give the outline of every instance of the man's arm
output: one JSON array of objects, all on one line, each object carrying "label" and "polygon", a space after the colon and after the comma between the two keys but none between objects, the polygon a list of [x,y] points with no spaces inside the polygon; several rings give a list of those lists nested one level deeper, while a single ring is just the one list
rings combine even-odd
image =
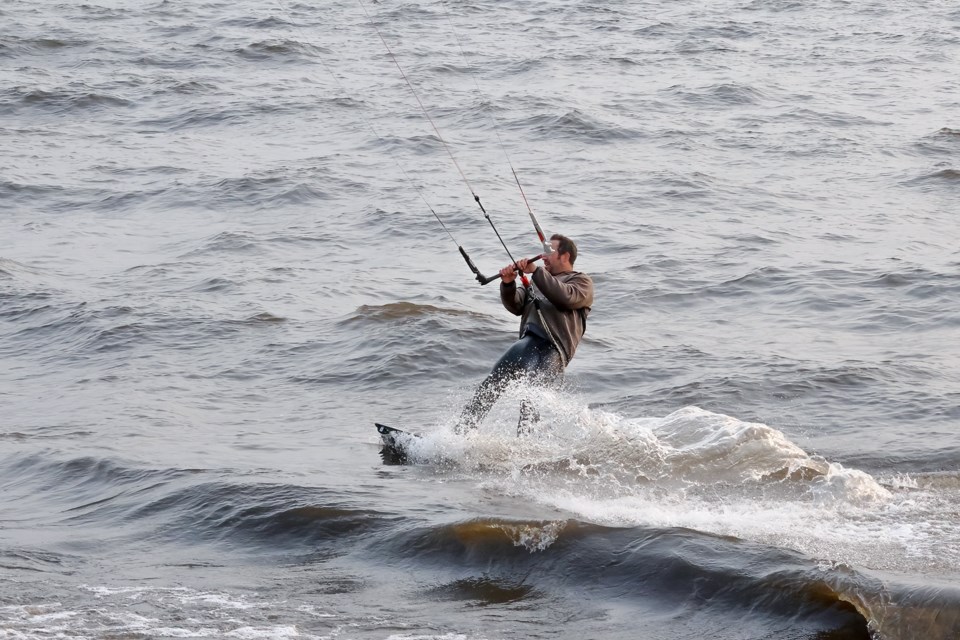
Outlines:
[{"label": "man's arm", "polygon": [[575,273],[564,281],[560,280],[541,267],[536,269],[532,275],[533,280],[537,287],[552,304],[559,309],[578,309],[593,306],[593,283],[591,277],[582,273]]},{"label": "man's arm", "polygon": [[523,308],[526,294],[526,289],[518,288],[515,281],[511,280],[510,282],[501,281],[500,288],[500,295],[503,306],[514,315],[518,316],[522,315]]}]

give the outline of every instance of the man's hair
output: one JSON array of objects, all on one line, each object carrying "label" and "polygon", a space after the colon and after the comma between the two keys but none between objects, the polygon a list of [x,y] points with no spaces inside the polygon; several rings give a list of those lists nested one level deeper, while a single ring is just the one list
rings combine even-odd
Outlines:
[{"label": "man's hair", "polygon": [[558,240],[557,254],[569,253],[570,257],[570,262],[572,266],[575,262],[577,257],[577,248],[575,243],[569,238],[561,234],[555,234],[551,236],[550,240]]}]

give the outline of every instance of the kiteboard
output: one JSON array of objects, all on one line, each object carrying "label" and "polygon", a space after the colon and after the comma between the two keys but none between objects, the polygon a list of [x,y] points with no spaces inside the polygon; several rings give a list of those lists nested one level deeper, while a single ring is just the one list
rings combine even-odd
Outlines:
[{"label": "kiteboard", "polygon": [[421,436],[379,423],[374,423],[381,438],[381,454],[386,462],[397,464],[402,464],[407,461],[408,453],[406,447],[412,442],[416,441]]}]

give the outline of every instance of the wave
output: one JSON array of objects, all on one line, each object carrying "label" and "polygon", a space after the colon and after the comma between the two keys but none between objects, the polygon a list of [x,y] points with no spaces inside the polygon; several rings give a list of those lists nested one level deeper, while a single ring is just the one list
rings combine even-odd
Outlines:
[{"label": "wave", "polygon": [[[312,385],[364,385],[372,391],[422,385],[426,381],[435,381],[442,371],[456,370],[466,375],[478,375],[487,371],[490,365],[489,351],[503,346],[498,333],[490,330],[496,324],[490,317],[463,309],[404,301],[379,305],[363,305],[336,321],[338,334],[329,338],[323,347],[325,365],[318,374],[305,376],[301,372],[291,376],[291,381]],[[302,345],[288,349],[294,357],[306,347]]]},{"label": "wave", "polygon": [[433,134],[404,137],[389,135],[379,137],[375,140],[371,139],[361,148],[369,150],[383,150],[394,156],[401,156],[408,153],[418,155],[432,155],[443,149],[442,142],[440,138]]},{"label": "wave", "polygon": [[131,100],[81,85],[51,89],[23,87],[14,87],[0,93],[0,112],[17,113],[27,110],[47,111],[60,115],[75,111],[92,111],[104,108],[128,107],[133,104]]},{"label": "wave", "polygon": [[787,120],[793,120],[818,126],[828,125],[833,127],[842,128],[859,126],[860,127],[874,126],[887,124],[881,121],[873,120],[867,117],[844,112],[835,112],[821,111],[810,108],[791,106],[780,113],[777,117]]},{"label": "wave", "polygon": [[234,104],[232,105],[217,105],[187,108],[178,112],[160,117],[152,117],[143,119],[137,122],[138,126],[169,132],[201,128],[216,127],[221,127],[244,124],[257,115],[257,111],[268,112],[276,112],[284,109],[275,105],[263,105],[259,107],[252,105]]},{"label": "wave", "polygon": [[92,41],[80,38],[67,38],[47,36],[33,36],[23,37],[12,35],[2,35],[0,39],[0,57],[15,57],[32,54],[45,55],[49,53],[69,50],[78,48],[82,49],[90,46]]},{"label": "wave", "polygon": [[[312,227],[293,226],[271,235],[263,235],[243,229],[219,232],[200,240],[187,243],[186,251],[177,256],[178,260],[205,258],[209,260],[225,254],[253,254],[264,253],[276,250],[282,251],[291,245],[303,245],[307,246],[329,242],[330,238],[329,232],[320,225]],[[144,266],[132,268],[129,272],[149,270],[159,276],[169,276],[171,271],[168,265],[149,267]],[[282,268],[272,269],[274,273],[284,272]],[[215,278],[225,282],[222,275]],[[171,267],[183,267],[183,263]]]},{"label": "wave", "polygon": [[322,175],[313,176],[314,180],[299,182],[289,176],[279,175],[245,176],[241,178],[224,179],[210,186],[218,201],[234,200],[261,207],[288,204],[310,204],[330,199],[330,194],[309,183],[321,181]]},{"label": "wave", "polygon": [[642,136],[641,132],[636,130],[606,122],[593,115],[575,109],[558,114],[542,114],[522,120],[507,122],[504,126],[509,129],[526,129],[539,138],[547,139],[568,138],[599,143],[621,140],[635,139]]},{"label": "wave", "polygon": [[[41,454],[4,460],[0,484],[8,494],[30,496],[21,507],[26,515],[42,500],[44,519],[52,535],[89,536],[87,549],[147,542],[162,549],[210,544],[257,562],[315,563],[349,555],[377,563],[381,571],[413,575],[425,599],[462,601],[474,606],[535,602],[555,594],[575,594],[599,606],[662,607],[682,602],[713,619],[739,615],[752,630],[788,626],[801,637],[830,632],[844,638],[869,638],[868,630],[884,640],[906,640],[922,629],[925,638],[948,640],[960,625],[960,591],[946,583],[917,586],[840,560],[751,535],[749,526],[739,532],[710,531],[705,521],[682,523],[692,503],[721,515],[737,511],[738,485],[810,487],[838,482],[844,488],[828,492],[839,512],[890,501],[873,479],[812,459],[774,430],[688,409],[666,419],[654,431],[660,452],[638,456],[623,437],[601,451],[594,443],[595,460],[573,459],[566,470],[529,465],[533,449],[513,439],[512,448],[480,442],[444,454],[465,464],[468,449],[480,449],[486,482],[495,484],[504,467],[525,463],[520,475],[542,479],[534,495],[541,502],[580,486],[593,510],[590,518],[516,519],[485,516],[436,524],[377,505],[371,492],[251,481],[222,470],[137,468],[94,456],[52,461]],[[649,510],[624,518],[626,477],[614,478],[604,466],[618,454],[627,465],[659,466],[667,474],[646,473],[641,485],[659,484],[655,498],[664,508],[660,517]],[[0,563],[13,571],[55,571],[64,558],[55,553],[6,548],[0,556]],[[780,507],[779,516],[812,501],[796,492],[788,499],[779,491],[755,501],[736,517],[764,521],[766,512]],[[781,533],[790,527],[825,528],[831,537],[849,536],[827,512],[821,494],[818,518],[808,508],[792,520],[776,523]],[[955,477],[902,483],[921,502],[920,492],[960,487]],[[775,477],[763,472],[774,467],[809,470]],[[682,499],[668,506],[667,485]],[[569,499],[563,510],[578,510]],[[634,448],[643,448],[634,433]]]},{"label": "wave", "polygon": [[[8,279],[23,278],[31,278],[40,274],[41,272],[27,265],[17,261],[0,257],[0,277]],[[8,309],[0,310],[0,315],[5,315]]]},{"label": "wave", "polygon": [[330,50],[305,43],[291,40],[266,40],[252,43],[236,49],[234,53],[243,59],[257,61],[276,59],[288,62],[292,62],[301,58],[312,64],[312,60],[322,55],[330,55]]},{"label": "wave", "polygon": [[736,106],[761,103],[767,98],[762,91],[753,87],[734,83],[724,83],[693,89],[679,85],[675,85],[666,89],[673,97],[692,104],[703,105]]},{"label": "wave", "polygon": [[348,318],[343,322],[348,324],[357,323],[364,324],[371,323],[390,322],[400,319],[426,317],[430,317],[438,315],[446,315],[460,317],[475,317],[480,314],[460,309],[438,307],[434,305],[404,301],[379,305],[362,305]]},{"label": "wave", "polygon": [[[891,331],[923,319],[926,328],[950,323],[950,319],[942,313],[942,303],[955,297],[960,290],[960,277],[953,274],[925,268],[908,266],[896,271],[881,271],[834,269],[787,269],[775,267],[756,268],[743,275],[720,282],[696,281],[688,278],[680,282],[671,276],[641,292],[642,296],[685,307],[701,299],[754,298],[761,304],[774,305],[780,310],[799,309],[805,311],[814,310],[821,314],[838,314],[853,306],[861,311],[852,321],[856,321],[861,329],[872,328],[879,331]],[[907,314],[901,320],[890,316],[891,312]],[[880,295],[877,289],[891,290]]]},{"label": "wave", "polygon": [[468,599],[480,605],[535,599],[544,594],[567,590],[578,591],[585,600],[639,605],[653,600],[662,604],[697,601],[697,607],[717,613],[724,609],[751,613],[748,625],[783,624],[786,620],[793,630],[844,630],[866,639],[867,620],[838,591],[844,581],[858,583],[832,568],[822,568],[800,555],[682,529],[618,528],[604,527],[575,520],[531,521],[479,519],[442,526],[413,530],[384,543],[372,545],[375,551],[405,560],[404,567],[427,564],[440,576],[451,568],[473,570],[471,578],[458,577],[426,591],[425,596],[446,599]]},{"label": "wave", "polygon": [[4,351],[11,355],[37,354],[39,348],[46,345],[56,345],[60,359],[68,361],[83,354],[134,346],[139,343],[149,332],[147,325],[132,318],[132,309],[123,306],[107,307],[96,309],[83,302],[71,302],[17,295],[12,307],[16,321],[27,322],[25,326],[12,334]]},{"label": "wave", "polygon": [[960,169],[947,168],[938,170],[909,180],[904,183],[906,185],[921,185],[921,186],[940,183],[948,185],[954,185],[960,183]]},{"label": "wave", "polygon": [[[37,285],[16,282],[11,292],[0,291],[0,300],[3,304],[0,316],[11,324],[0,351],[9,356],[29,356],[47,370],[88,364],[94,359],[111,360],[117,351],[148,352],[160,345],[167,349],[186,350],[207,348],[239,333],[262,330],[283,322],[284,318],[255,307],[244,311],[228,313],[192,310],[186,313],[184,304],[173,302],[168,310],[161,305],[142,303],[122,304],[112,300],[78,300],[61,292],[50,290],[24,290]],[[210,276],[199,280],[177,281],[172,292],[174,298],[193,296],[197,292],[209,293],[236,290],[243,284],[225,276]],[[166,269],[152,267],[129,269],[125,276],[141,280],[156,279],[169,287],[174,280]],[[228,246],[215,249],[219,251],[245,250],[231,246],[231,239],[221,238]],[[86,381],[88,375],[80,373],[80,379]]]},{"label": "wave", "polygon": [[123,513],[123,519],[138,523],[148,520],[157,522],[152,535],[159,539],[177,539],[224,542],[233,545],[240,543],[265,546],[284,553],[297,550],[315,557],[322,547],[325,555],[338,555],[348,551],[344,541],[391,525],[391,517],[387,513],[345,504],[331,491],[289,485],[249,484],[216,482],[195,485],[166,494],[136,509]]},{"label": "wave", "polygon": [[291,26],[290,22],[279,17],[271,16],[263,18],[245,15],[241,15],[235,17],[225,18],[218,21],[218,24],[230,27],[258,29],[287,29]]},{"label": "wave", "polygon": [[54,517],[59,524],[109,530],[120,539],[150,539],[155,541],[222,542],[272,547],[279,553],[314,551],[318,545],[391,525],[393,517],[390,513],[355,506],[334,491],[291,485],[214,480],[204,481],[205,477],[221,474],[215,470],[195,469],[155,469],[131,467],[110,459],[87,457],[51,461],[37,454],[18,459],[8,459],[0,484],[7,492],[30,496],[28,503],[44,502],[45,518]]},{"label": "wave", "polygon": [[945,127],[920,139],[913,144],[918,153],[935,157],[954,158],[960,144],[960,130]]},{"label": "wave", "polygon": [[[102,212],[137,211],[153,206],[165,206],[165,198],[173,190],[165,188],[154,189],[116,190],[86,186],[69,187],[49,184],[26,184],[0,180],[0,196],[8,198],[8,202],[17,204],[23,209],[32,211],[36,201],[41,198],[47,203],[45,207],[48,212],[64,212],[74,214],[94,209]],[[129,170],[135,173],[143,170]],[[97,170],[105,170],[101,166]]]},{"label": "wave", "polygon": [[27,571],[41,573],[60,570],[64,562],[64,556],[60,554],[33,549],[16,548],[10,549],[0,550],[0,568],[12,571]]}]

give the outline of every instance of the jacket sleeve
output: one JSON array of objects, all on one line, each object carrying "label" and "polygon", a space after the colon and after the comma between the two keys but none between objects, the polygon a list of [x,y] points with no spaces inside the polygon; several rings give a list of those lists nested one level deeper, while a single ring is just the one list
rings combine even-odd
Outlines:
[{"label": "jacket sleeve", "polygon": [[572,310],[591,307],[593,303],[593,282],[589,275],[577,272],[562,281],[549,273],[546,269],[539,267],[532,275],[533,280],[539,289],[544,295],[556,308]]},{"label": "jacket sleeve", "polygon": [[500,295],[503,306],[514,315],[518,316],[522,315],[526,294],[526,289],[517,287],[516,282],[506,283],[501,282],[500,287]]}]

